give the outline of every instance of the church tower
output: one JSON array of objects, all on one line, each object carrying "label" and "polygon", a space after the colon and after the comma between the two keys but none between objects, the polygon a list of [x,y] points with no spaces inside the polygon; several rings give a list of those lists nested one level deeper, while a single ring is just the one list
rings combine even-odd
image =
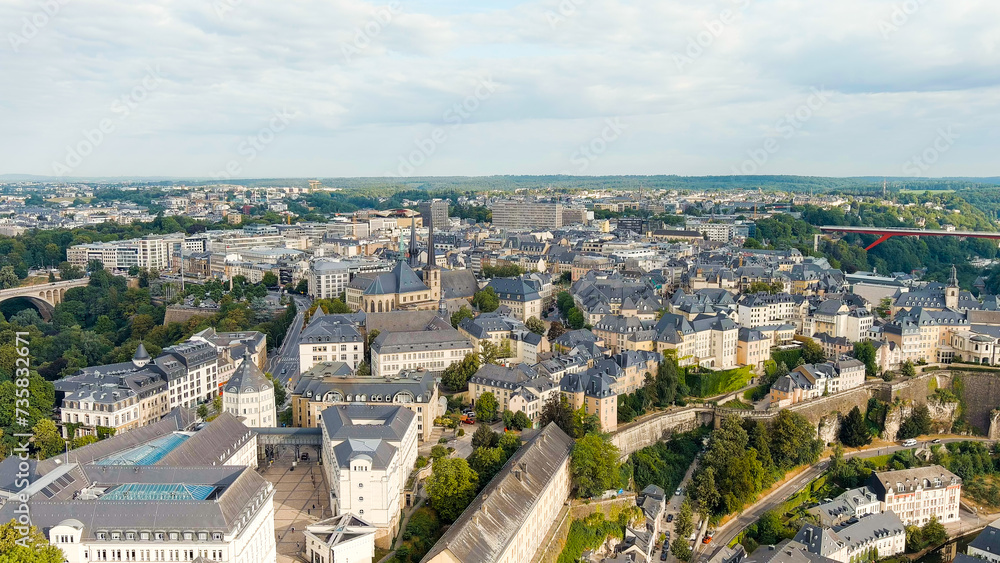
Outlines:
[{"label": "church tower", "polygon": [[957,310],[959,306],[959,286],[957,276],[957,269],[953,264],[948,285],[945,289],[945,306],[948,308]]},{"label": "church tower", "polygon": [[430,300],[436,302],[440,302],[442,294],[441,289],[441,270],[436,263],[436,257],[434,245],[434,228],[432,215],[428,215],[427,220],[428,231],[427,250],[427,263],[423,270],[423,282],[431,291]]}]

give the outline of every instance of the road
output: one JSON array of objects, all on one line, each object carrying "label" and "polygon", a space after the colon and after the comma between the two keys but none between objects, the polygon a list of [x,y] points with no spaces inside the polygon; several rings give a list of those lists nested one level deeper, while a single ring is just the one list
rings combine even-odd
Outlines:
[{"label": "road", "polygon": [[[829,464],[829,458],[825,458],[773,491],[753,505],[746,509],[736,518],[719,527],[709,547],[697,541],[695,545],[695,554],[691,561],[707,561],[716,555],[745,528],[757,520],[765,513],[781,504],[814,479],[820,476]],[[845,452],[845,458],[859,457],[866,458],[884,455],[911,448],[895,445]],[[942,439],[941,443],[968,441],[980,441],[991,442],[987,439],[968,437]],[[922,447],[930,445],[930,441],[922,440],[917,446]]]},{"label": "road", "polygon": [[304,322],[304,315],[310,304],[309,299],[301,296],[292,296],[295,301],[298,311],[296,316],[288,330],[284,340],[278,348],[267,361],[267,370],[284,383],[290,390],[294,388],[299,376],[299,342]]}]

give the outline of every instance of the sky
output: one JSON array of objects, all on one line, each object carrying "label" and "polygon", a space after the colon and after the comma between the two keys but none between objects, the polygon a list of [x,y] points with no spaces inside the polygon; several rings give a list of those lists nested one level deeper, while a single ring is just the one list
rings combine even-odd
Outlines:
[{"label": "sky", "polygon": [[490,0],[401,0],[382,3],[357,0],[164,0],[144,2],[93,0],[0,0],[0,173],[69,177],[154,176],[217,178],[489,175],[500,174],[671,174],[686,175],[785,174],[831,176],[997,176],[1000,144],[1000,3],[995,0],[545,0],[517,2]]}]

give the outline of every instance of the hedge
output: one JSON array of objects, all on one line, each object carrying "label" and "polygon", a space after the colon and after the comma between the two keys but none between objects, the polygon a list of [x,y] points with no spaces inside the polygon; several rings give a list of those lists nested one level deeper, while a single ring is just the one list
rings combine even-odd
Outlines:
[{"label": "hedge", "polygon": [[700,372],[687,372],[686,381],[692,395],[700,397],[714,396],[738,390],[747,385],[753,376],[750,366],[727,370]]}]

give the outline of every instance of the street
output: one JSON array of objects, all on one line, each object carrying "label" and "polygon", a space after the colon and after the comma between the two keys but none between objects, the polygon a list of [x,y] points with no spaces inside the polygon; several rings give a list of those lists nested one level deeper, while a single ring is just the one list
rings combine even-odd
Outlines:
[{"label": "street", "polygon": [[[297,383],[299,376],[299,342],[304,322],[304,315],[310,304],[309,298],[293,295],[298,312],[281,344],[267,361],[267,371],[284,384],[290,392]],[[281,411],[284,405],[280,405],[277,410]]]},{"label": "street", "polygon": [[[754,522],[766,512],[778,506],[811,481],[821,475],[829,463],[829,458],[824,458],[795,477],[768,494],[746,509],[736,518],[719,527],[709,547],[699,542],[695,546],[695,555],[691,561],[706,561],[713,557],[745,528]],[[865,458],[880,456],[911,448],[897,445],[893,446],[884,446],[844,453],[845,459],[859,456]],[[968,437],[946,438],[941,440],[941,444],[953,442],[970,441],[991,441],[987,439]],[[925,447],[931,445],[929,441],[922,440],[919,447]],[[702,547],[708,548],[703,550],[698,549]]]}]

